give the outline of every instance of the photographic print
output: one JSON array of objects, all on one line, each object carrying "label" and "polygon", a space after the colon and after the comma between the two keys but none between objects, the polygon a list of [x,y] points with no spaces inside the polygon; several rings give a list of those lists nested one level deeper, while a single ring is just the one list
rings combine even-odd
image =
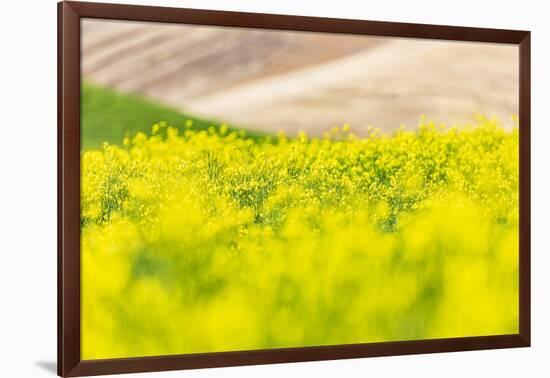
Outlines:
[{"label": "photographic print", "polygon": [[519,334],[519,242],[519,49],[517,44],[420,39],[335,33],[83,18],[81,22],[80,172],[80,358],[84,360],[261,350],[484,336]]}]

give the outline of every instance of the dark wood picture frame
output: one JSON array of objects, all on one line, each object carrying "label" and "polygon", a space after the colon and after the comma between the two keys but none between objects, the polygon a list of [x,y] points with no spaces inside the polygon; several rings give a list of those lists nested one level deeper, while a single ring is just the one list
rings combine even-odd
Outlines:
[{"label": "dark wood picture frame", "polygon": [[[63,376],[74,376],[155,371],[260,364],[414,354],[530,346],[530,31],[522,31],[355,20],[249,13],[96,3],[62,2],[58,4],[58,375]],[[81,83],[80,21],[84,18],[89,18],[242,27],[417,38],[514,44],[519,46],[519,80],[520,168],[519,207],[520,211],[519,264],[519,334],[438,339],[276,349],[98,360],[81,360],[80,345],[80,290],[81,286],[80,265],[80,98]]]}]

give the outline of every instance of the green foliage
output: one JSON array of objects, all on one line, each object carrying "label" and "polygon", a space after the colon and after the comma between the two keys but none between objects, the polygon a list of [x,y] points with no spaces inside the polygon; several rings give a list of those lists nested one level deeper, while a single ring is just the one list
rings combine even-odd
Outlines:
[{"label": "green foliage", "polygon": [[[217,123],[182,113],[174,109],[136,95],[119,93],[111,89],[102,87],[88,82],[83,82],[82,89],[81,112],[82,116],[81,139],[83,150],[101,147],[103,142],[118,143],[126,136],[132,136],[139,132],[148,132],[152,124],[156,123],[162,120],[167,122],[175,127],[183,128],[185,123],[191,121],[197,130],[205,130]],[[261,132],[250,133],[250,137],[255,138],[263,135]]]},{"label": "green foliage", "polygon": [[203,131],[188,127],[181,131],[164,123],[153,124],[152,136],[141,133],[124,139],[122,146],[110,145],[83,153],[81,219],[82,257],[82,350],[84,359],[189,353],[517,333],[518,327],[518,130],[505,131],[492,121],[480,120],[478,125],[452,130],[424,123],[417,132],[402,130],[389,137],[373,132],[366,138],[355,137],[346,126],[321,139],[311,139],[302,133],[296,140],[285,137],[248,139],[242,133],[222,127]]}]

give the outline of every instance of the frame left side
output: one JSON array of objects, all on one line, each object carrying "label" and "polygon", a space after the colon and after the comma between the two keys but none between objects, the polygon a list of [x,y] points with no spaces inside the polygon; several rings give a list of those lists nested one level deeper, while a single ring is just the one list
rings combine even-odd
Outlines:
[{"label": "frame left side", "polygon": [[58,3],[58,161],[58,235],[58,342],[57,371],[59,376],[68,376],[80,362],[80,233],[79,229],[80,165],[80,47],[80,16],[66,3]]}]

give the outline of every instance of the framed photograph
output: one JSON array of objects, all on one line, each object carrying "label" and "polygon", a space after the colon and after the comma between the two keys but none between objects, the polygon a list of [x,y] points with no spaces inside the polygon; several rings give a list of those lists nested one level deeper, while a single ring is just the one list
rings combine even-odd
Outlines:
[{"label": "framed photograph", "polygon": [[524,31],[78,2],[58,3],[59,200],[58,212],[58,375],[76,376],[516,347],[530,346],[530,32]]}]

